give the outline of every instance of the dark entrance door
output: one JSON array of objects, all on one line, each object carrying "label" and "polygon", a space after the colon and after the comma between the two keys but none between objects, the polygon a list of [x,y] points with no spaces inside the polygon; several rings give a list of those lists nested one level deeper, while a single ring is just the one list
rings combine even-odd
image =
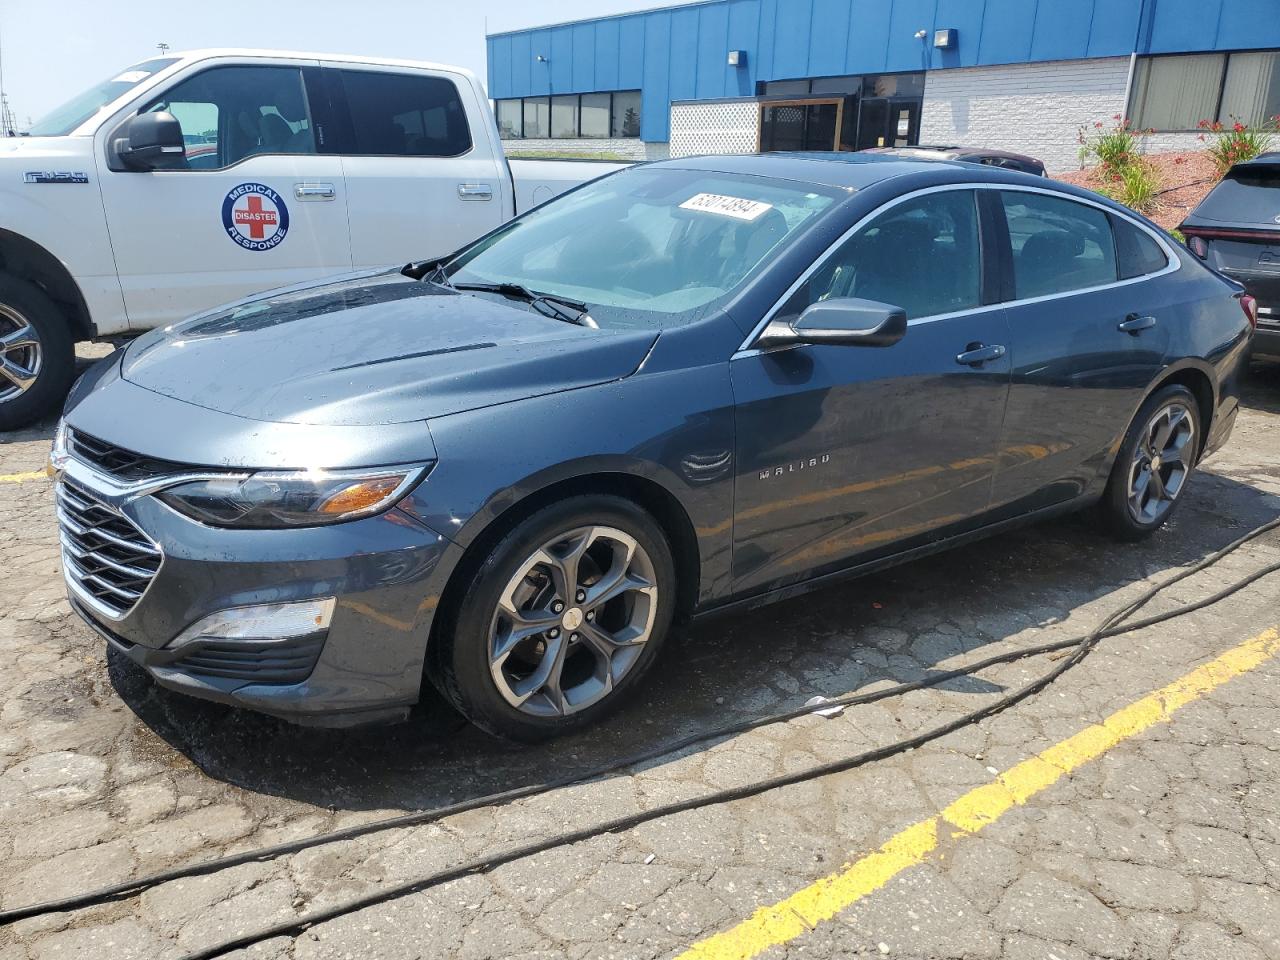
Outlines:
[{"label": "dark entrance door", "polygon": [[882,98],[870,97],[861,99],[856,145],[858,149],[878,147],[908,146],[918,143],[921,100],[917,98]]},{"label": "dark entrance door", "polygon": [[761,104],[760,152],[787,151],[829,151],[837,149],[836,135],[841,125],[844,101],[841,97],[827,99],[795,101],[766,101]]}]

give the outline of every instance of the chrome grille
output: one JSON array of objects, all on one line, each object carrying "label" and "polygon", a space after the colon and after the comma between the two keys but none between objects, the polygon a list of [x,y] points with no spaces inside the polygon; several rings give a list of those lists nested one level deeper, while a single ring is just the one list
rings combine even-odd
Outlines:
[{"label": "chrome grille", "polygon": [[96,498],[87,490],[65,478],[56,487],[56,496],[64,570],[69,581],[80,597],[100,612],[115,619],[125,616],[141,597],[158,571],[163,558],[160,549],[128,519]]}]

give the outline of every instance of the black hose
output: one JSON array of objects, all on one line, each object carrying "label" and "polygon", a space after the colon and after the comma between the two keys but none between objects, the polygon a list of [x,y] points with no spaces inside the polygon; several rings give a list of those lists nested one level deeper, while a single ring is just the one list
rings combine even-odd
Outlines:
[{"label": "black hose", "polygon": [[1111,615],[1086,637],[1048,643],[991,656],[965,667],[933,673],[927,677],[875,691],[825,700],[820,706],[808,706],[691,735],[664,746],[652,748],[591,771],[314,836],[167,870],[69,897],[0,911],[0,926],[43,914],[77,909],[132,896],[158,884],[177,879],[208,874],[245,863],[263,861],[318,846],[389,829],[423,824],[480,807],[501,804],[587,781],[707,741],[731,736],[832,708],[868,703],[928,687],[996,665],[1050,652],[1075,648],[1075,653],[1040,678],[994,702],[922,734],[853,757],[736,788],[714,792],[545,840],[431,875],[210,947],[182,959],[199,960],[306,927],[384,901],[444,883],[470,873],[485,872],[505,863],[601,834],[621,830],[672,814],[747,797],[801,781],[843,771],[917,747],[1001,711],[1044,688],[1082,660],[1101,639],[1141,629],[1216,603],[1280,568],[1280,561],[1261,569],[1208,597],[1121,627],[1117,626],[1165,589],[1201,571],[1244,544],[1280,526],[1279,517],[1259,527],[1152,588]]}]

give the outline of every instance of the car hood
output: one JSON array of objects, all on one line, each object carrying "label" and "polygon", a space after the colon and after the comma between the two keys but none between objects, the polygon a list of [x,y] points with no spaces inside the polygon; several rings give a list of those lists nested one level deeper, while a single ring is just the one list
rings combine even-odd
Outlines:
[{"label": "car hood", "polygon": [[333,425],[367,425],[409,422],[620,379],[636,371],[657,338],[655,332],[593,330],[546,317],[516,302],[458,293],[390,271],[272,292],[155,331],[139,339],[124,353],[122,378],[147,390],[215,411],[261,421]]}]

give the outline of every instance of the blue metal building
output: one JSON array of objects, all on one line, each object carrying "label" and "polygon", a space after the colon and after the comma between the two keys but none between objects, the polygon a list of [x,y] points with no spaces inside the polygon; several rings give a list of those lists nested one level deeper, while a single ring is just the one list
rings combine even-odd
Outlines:
[{"label": "blue metal building", "polygon": [[[1247,57],[1232,71],[1232,54],[1280,49],[1280,0],[710,0],[637,13],[491,35],[487,38],[489,92],[498,104],[504,135],[514,138],[638,139],[652,145],[672,141],[672,104],[757,101],[772,97],[845,97],[843,122],[879,89],[919,100],[900,138],[892,115],[886,128],[889,140],[914,140],[948,124],[930,124],[930,89],[938,78],[959,71],[940,87],[954,105],[956,78],[968,80],[969,96],[984,97],[986,81],[1025,75],[1033,88],[1048,75],[1062,79],[1064,66],[1074,70],[1084,92],[1096,91],[1087,67],[1115,62],[1124,66],[1124,88],[1112,113],[1142,114],[1136,95],[1156,96],[1154,126],[1188,131],[1188,119],[1216,118],[1222,100],[1254,110],[1280,112],[1280,69],[1273,69],[1275,57]],[[1166,100],[1180,84],[1202,117],[1181,116]],[[1142,66],[1172,54],[1216,54],[1216,59],[1188,60],[1180,66]],[[1007,70],[1053,64],[1056,71],[1012,73]],[[769,137],[767,115],[757,127],[758,147]],[[815,119],[824,135],[835,115]],[[878,127],[860,142],[884,137]],[[882,78],[907,78],[896,84]]]}]

